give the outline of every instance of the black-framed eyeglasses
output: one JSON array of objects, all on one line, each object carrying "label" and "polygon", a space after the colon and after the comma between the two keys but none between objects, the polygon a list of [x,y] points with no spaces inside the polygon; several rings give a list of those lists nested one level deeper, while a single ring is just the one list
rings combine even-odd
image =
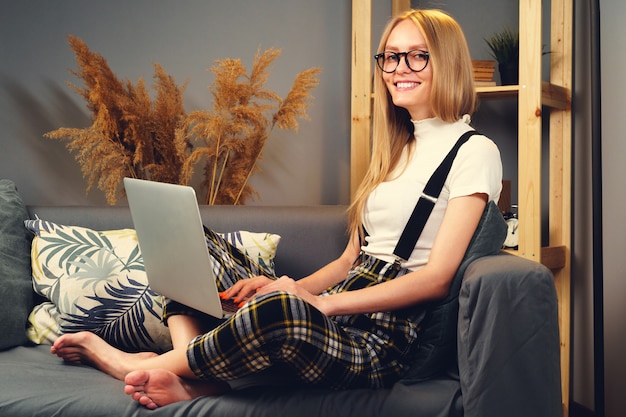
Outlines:
[{"label": "black-framed eyeglasses", "polygon": [[422,50],[412,50],[405,52],[397,52],[385,51],[374,56],[379,68],[386,73],[393,73],[397,68],[400,62],[401,57],[404,56],[405,62],[409,69],[415,72],[419,72],[425,69],[429,61],[429,52]]}]

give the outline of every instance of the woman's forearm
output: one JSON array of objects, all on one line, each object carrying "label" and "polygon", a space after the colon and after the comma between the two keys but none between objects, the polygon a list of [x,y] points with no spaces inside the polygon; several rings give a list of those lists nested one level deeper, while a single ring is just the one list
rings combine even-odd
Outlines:
[{"label": "woman's forearm", "polygon": [[310,275],[299,280],[298,284],[312,294],[317,295],[332,286],[344,280],[353,264],[360,252],[358,236],[354,236],[350,241],[343,252],[340,257]]},{"label": "woman's forearm", "polygon": [[329,316],[368,313],[379,311],[391,311],[396,310],[427,301],[443,298],[447,293],[451,277],[440,277],[436,280],[430,271],[426,269],[413,272],[386,282],[358,290],[342,292],[320,298],[319,309]]},{"label": "woman's forearm", "polygon": [[330,287],[345,279],[352,263],[341,257],[325,266],[314,273],[306,277],[299,280],[298,283],[305,289],[312,294],[318,295],[319,294]]}]

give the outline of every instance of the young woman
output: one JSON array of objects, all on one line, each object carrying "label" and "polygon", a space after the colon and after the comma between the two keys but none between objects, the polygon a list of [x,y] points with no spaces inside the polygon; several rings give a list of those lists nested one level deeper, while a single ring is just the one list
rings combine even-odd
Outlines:
[{"label": "young woman", "polygon": [[[279,364],[288,367],[298,379],[308,384],[338,389],[362,387],[377,388],[391,386],[404,374],[423,314],[422,302],[444,298],[488,201],[498,199],[501,187],[501,162],[497,146],[484,136],[474,135],[460,149],[437,202],[409,259],[396,268],[393,250],[428,179],[462,134],[470,130],[469,115],[474,111],[475,99],[471,61],[465,38],[457,22],[439,10],[413,10],[390,21],[382,37],[376,59],[373,150],[370,168],[356,195],[349,214],[351,238],[342,256],[313,274],[297,281],[288,277],[275,279],[253,273],[256,268],[240,256],[228,256],[233,265],[223,265],[229,282],[222,282],[225,297],[247,301],[233,317],[213,328],[203,318],[172,302],[166,308],[174,349],[162,355],[122,353],[91,333],[67,334],[58,339],[50,350],[65,360],[87,362],[126,382],[125,392],[149,409],[202,395],[220,394],[228,389],[227,382]],[[211,234],[210,250],[219,258],[234,251]]]}]

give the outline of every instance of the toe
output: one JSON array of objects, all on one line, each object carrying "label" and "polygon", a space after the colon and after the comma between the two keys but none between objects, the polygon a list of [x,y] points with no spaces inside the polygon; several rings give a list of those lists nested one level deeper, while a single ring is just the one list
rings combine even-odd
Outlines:
[{"label": "toe", "polygon": [[125,376],[124,381],[127,385],[136,386],[144,386],[148,382],[149,378],[149,373],[145,371],[140,370],[136,371],[132,371]]}]

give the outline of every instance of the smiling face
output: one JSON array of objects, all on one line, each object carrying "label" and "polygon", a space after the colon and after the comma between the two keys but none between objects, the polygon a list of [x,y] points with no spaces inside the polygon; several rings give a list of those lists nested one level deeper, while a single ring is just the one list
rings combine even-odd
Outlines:
[{"label": "smiling face", "polygon": [[[414,72],[408,67],[403,55],[396,70],[391,73],[383,73],[383,79],[395,105],[404,108],[410,113],[412,120],[419,120],[434,117],[430,99],[432,87],[432,59],[422,71]],[[429,51],[422,33],[413,21],[407,19],[398,23],[390,33],[385,46],[385,51],[398,52],[404,52],[414,50]]]}]

